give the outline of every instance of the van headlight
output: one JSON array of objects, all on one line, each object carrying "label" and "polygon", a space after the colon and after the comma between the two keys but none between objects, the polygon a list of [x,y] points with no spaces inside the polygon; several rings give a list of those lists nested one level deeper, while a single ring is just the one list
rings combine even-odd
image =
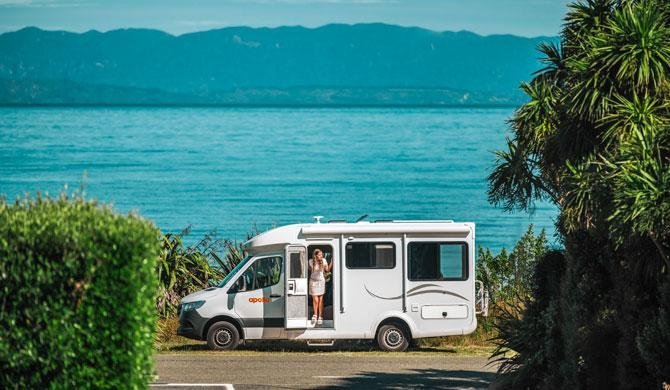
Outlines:
[{"label": "van headlight", "polygon": [[202,301],[198,301],[186,303],[182,303],[180,312],[189,312],[189,311],[197,309],[204,305],[205,301],[203,299]]}]

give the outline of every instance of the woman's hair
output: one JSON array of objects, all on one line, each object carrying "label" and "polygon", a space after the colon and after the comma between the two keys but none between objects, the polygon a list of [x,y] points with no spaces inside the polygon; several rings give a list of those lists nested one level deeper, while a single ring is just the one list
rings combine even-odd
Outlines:
[{"label": "woman's hair", "polygon": [[322,262],[317,265],[317,261],[316,257],[318,253],[323,253],[323,251],[319,249],[315,249],[313,252],[312,259],[313,260],[312,267],[313,271],[319,270],[323,268],[323,266]]}]

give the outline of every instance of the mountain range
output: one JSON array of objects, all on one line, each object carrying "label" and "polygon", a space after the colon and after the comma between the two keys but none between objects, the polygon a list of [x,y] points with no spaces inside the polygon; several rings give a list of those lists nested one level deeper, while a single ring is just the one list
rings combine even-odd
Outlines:
[{"label": "mountain range", "polygon": [[437,32],[420,28],[378,24],[331,24],[319,28],[291,27],[264,28],[232,27],[175,36],[161,31],[145,29],[124,29],[101,32],[93,30],[83,33],[48,31],[30,27],[0,35],[0,104],[164,104],[303,105],[511,105],[523,102],[524,97],[517,87],[540,67],[536,47],[540,42],[555,41],[556,37],[527,38],[509,35],[480,36],[471,32]]}]

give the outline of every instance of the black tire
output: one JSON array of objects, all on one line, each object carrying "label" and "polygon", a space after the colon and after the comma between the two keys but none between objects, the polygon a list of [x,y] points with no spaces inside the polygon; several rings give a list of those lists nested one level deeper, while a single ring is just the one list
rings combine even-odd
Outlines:
[{"label": "black tire", "polygon": [[395,324],[387,324],[380,327],[377,333],[377,342],[380,348],[385,351],[401,352],[406,350],[409,346],[410,340],[408,335],[404,328]]},{"label": "black tire", "polygon": [[209,329],[207,333],[207,343],[209,348],[213,350],[230,350],[234,349],[238,346],[240,339],[239,333],[236,327],[232,324],[225,321],[221,321],[213,324]]}]

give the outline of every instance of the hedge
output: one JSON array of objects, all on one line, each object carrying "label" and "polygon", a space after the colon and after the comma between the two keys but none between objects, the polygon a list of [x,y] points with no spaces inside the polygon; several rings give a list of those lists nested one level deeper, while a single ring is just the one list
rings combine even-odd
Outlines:
[{"label": "hedge", "polygon": [[57,198],[41,197],[19,200],[11,204],[0,198],[0,388],[144,388],[153,374],[152,344],[155,321],[154,301],[157,283],[155,269],[159,248],[159,231],[150,223],[134,215],[118,216],[112,209],[76,196],[61,195]]}]

